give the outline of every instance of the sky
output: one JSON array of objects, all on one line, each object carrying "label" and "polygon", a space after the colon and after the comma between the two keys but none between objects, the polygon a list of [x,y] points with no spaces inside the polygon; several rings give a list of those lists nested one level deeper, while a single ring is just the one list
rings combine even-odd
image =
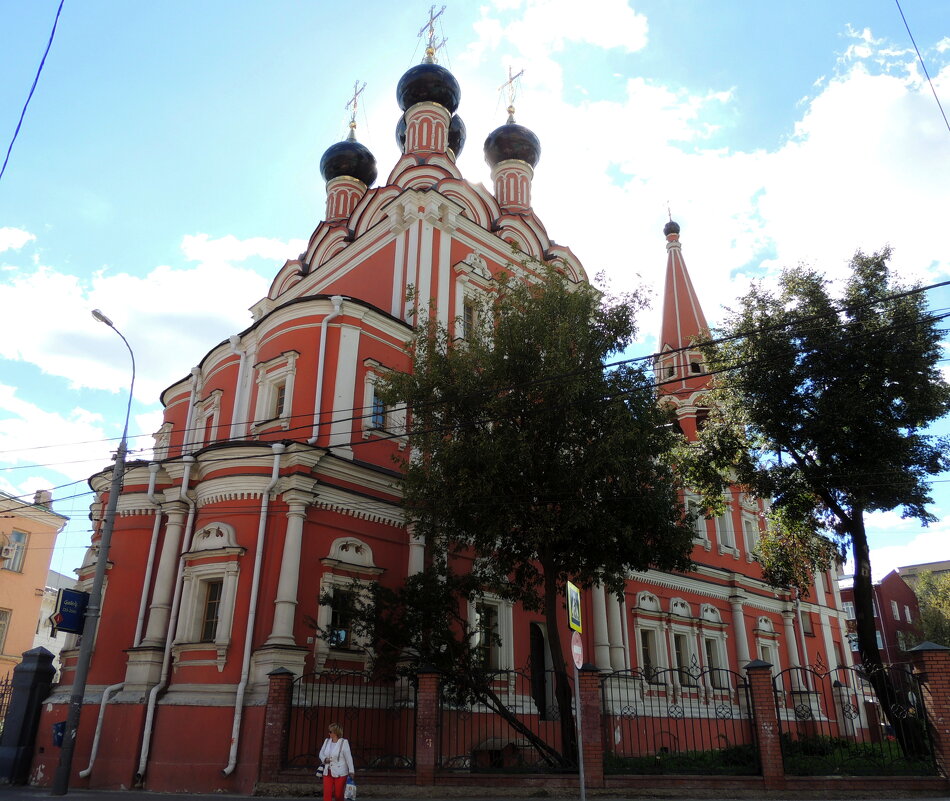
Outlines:
[{"label": "sky", "polygon": [[[299,254],[326,210],[319,156],[346,133],[354,81],[367,82],[357,111],[358,137],[377,157],[381,183],[397,160],[395,87],[402,72],[421,60],[429,4],[369,0],[349,5],[319,0],[216,0],[131,3],[121,0],[65,0],[56,35],[0,184],[0,490],[31,499],[36,489],[53,488],[55,510],[71,517],[52,557],[51,568],[67,574],[80,564],[89,535],[87,476],[107,466],[122,430],[130,380],[129,354],[115,333],[89,315],[94,307],[109,315],[135,351],[137,372],[130,421],[134,457],[146,459],[161,418],[160,391],[184,376],[215,344],[250,325],[249,311],[285,260]],[[497,91],[511,70],[524,70],[515,99],[517,121],[536,132],[543,147],[534,182],[533,205],[553,240],[572,248],[599,286],[617,292],[644,286],[654,293],[654,309],[641,319],[638,354],[654,350],[666,257],[662,228],[670,212],[681,225],[684,256],[709,321],[714,326],[753,280],[774,281],[782,268],[805,262],[840,280],[854,251],[893,247],[892,264],[904,281],[930,284],[950,279],[950,135],[893,0],[488,0],[450,5],[438,20],[439,60],[459,78],[468,140],[458,164],[468,181],[492,185],[480,146],[489,132],[505,121],[508,98]],[[50,35],[59,0],[0,0],[0,143],[6,152]],[[869,515],[873,573],[878,578],[896,566],[950,558],[950,474],[933,482],[935,523],[925,528],[892,512]],[[950,112],[950,4],[942,0],[902,0],[901,5],[942,104]],[[950,290],[927,291],[931,309],[950,308]]]}]

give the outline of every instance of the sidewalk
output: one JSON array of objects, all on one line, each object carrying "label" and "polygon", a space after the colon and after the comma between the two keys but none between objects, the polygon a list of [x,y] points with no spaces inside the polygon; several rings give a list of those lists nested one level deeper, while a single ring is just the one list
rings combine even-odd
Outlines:
[{"label": "sidewalk", "polygon": [[[904,801],[911,799],[918,801],[946,801],[946,796],[888,792],[880,794],[808,793],[783,792],[729,795],[724,795],[719,791],[705,795],[693,793],[688,797],[682,797],[673,788],[661,791],[618,793],[614,791],[588,790],[587,797],[595,801],[626,801],[630,799],[675,799],[679,801],[735,801],[739,799],[743,801],[825,801],[829,799],[846,799],[850,801]],[[485,788],[463,787],[431,787],[367,785],[359,794],[359,798],[375,801],[401,801],[424,798],[428,801],[497,801],[501,799],[579,799],[576,791],[540,790],[533,788],[528,792],[519,792],[519,788],[493,788],[486,793]],[[45,801],[49,799],[72,799],[76,801],[173,801],[178,798],[192,797],[236,801],[246,801],[247,796],[219,794],[205,796],[201,795],[167,794],[133,790],[72,790],[65,796],[53,796],[48,788],[0,785],[0,801]],[[267,796],[278,801],[291,801],[305,796]],[[309,798],[321,798],[310,793]]]}]

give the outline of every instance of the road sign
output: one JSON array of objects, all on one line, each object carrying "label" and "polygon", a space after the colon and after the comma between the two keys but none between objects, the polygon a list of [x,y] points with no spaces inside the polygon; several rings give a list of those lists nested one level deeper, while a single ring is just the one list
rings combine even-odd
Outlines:
[{"label": "road sign", "polygon": [[571,649],[574,663],[578,670],[582,667],[584,660],[583,645],[580,634],[576,631],[572,634]]},{"label": "road sign", "polygon": [[84,616],[89,597],[88,593],[70,589],[60,589],[54,612],[50,617],[50,622],[57,630],[72,633],[81,634],[84,626]]},{"label": "road sign", "polygon": [[568,580],[566,587],[568,603],[569,623],[570,628],[579,633],[582,632],[581,619],[581,610],[580,589]]}]

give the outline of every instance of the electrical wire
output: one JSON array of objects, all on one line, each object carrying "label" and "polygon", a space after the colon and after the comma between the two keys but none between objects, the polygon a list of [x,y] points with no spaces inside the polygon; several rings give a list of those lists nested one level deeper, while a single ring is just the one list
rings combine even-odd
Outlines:
[{"label": "electrical wire", "polygon": [[895,0],[899,12],[917,55],[920,64],[923,70],[931,89],[938,107],[948,129],[950,132],[950,123],[940,101],[928,71],[906,18],[900,4],[899,0]]},{"label": "electrical wire", "polygon": [[13,147],[19,133],[29,104],[32,98],[51,47],[64,2],[64,0],[60,1],[46,48],[27,98],[22,110],[2,166],[0,169],[0,178],[1,180],[8,164]]}]

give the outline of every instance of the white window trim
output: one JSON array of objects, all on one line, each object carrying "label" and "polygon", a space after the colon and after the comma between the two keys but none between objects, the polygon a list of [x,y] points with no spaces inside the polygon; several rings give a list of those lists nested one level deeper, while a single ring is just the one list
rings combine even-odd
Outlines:
[{"label": "white window trim", "polygon": [[646,675],[647,667],[643,664],[642,651],[642,632],[652,632],[652,639],[655,661],[651,670],[659,673],[670,669],[665,628],[660,621],[649,621],[640,619],[635,626],[637,666],[645,675],[647,679],[651,676]]},{"label": "white window trim", "polygon": [[723,514],[716,516],[715,521],[718,550],[720,554],[729,554],[736,558],[739,556],[739,551],[736,545],[736,538],[732,516],[732,508],[731,504],[727,504]]},{"label": "white window trim", "polygon": [[909,605],[905,604],[903,607],[904,610],[905,620],[906,623],[911,624],[912,622],[912,614]]},{"label": "white window trim", "polygon": [[[224,668],[230,643],[240,567],[236,560],[195,564],[187,564],[195,558],[206,558],[212,554],[230,557],[237,553],[243,553],[243,548],[229,548],[216,550],[203,550],[185,555],[186,565],[184,571],[181,602],[174,646],[177,667],[215,664],[220,673]],[[213,643],[200,642],[206,583],[213,580],[222,580],[222,593],[218,608],[218,621]],[[211,650],[215,651],[215,659],[179,660],[179,655],[185,651]]]},{"label": "white window trim", "polygon": [[[219,437],[220,413],[221,400],[223,392],[220,388],[212,391],[206,399],[195,405],[194,422],[193,444],[199,447],[203,447],[214,442]],[[209,417],[211,421],[211,434],[209,442],[205,442],[204,438]]]},{"label": "white window trim", "polygon": [[368,357],[363,363],[366,370],[364,381],[362,422],[361,428],[365,440],[372,436],[382,434],[392,439],[400,450],[405,448],[408,441],[406,435],[406,407],[402,405],[384,407],[384,423],[382,429],[374,425],[373,404],[376,393],[376,385],[380,380],[384,372],[388,369],[379,362]]},{"label": "white window trim", "polygon": [[[30,533],[17,529],[13,529],[10,534],[5,537],[2,543],[5,549],[10,549],[10,555],[1,561],[0,568],[11,572],[22,573],[24,570],[25,563],[30,540]],[[14,535],[20,535],[23,539],[20,541],[14,541]]]},{"label": "white window trim", "polygon": [[708,532],[707,519],[701,512],[699,500],[697,496],[691,493],[686,493],[684,501],[687,512],[691,514],[696,513],[697,517],[692,524],[694,544],[701,545],[707,551],[711,551],[712,545]]},{"label": "white window trim", "polygon": [[[254,413],[255,419],[251,428],[254,433],[279,425],[284,429],[288,429],[291,423],[296,365],[296,361],[300,354],[296,351],[286,351],[278,356],[255,365],[257,383],[258,387]],[[283,404],[281,409],[273,409],[277,396],[277,389],[281,384],[285,385]]]},{"label": "white window trim", "polygon": [[478,621],[477,606],[484,605],[495,607],[497,614],[497,632],[501,644],[495,644],[497,659],[498,670],[512,670],[514,663],[513,604],[489,592],[476,599],[467,601],[467,616],[473,640],[473,644],[478,631]]},{"label": "white window trim", "polygon": [[892,615],[894,620],[900,622],[901,618],[900,609],[898,604],[896,600],[890,600]]},{"label": "white window trim", "polygon": [[[747,562],[757,561],[755,555],[761,535],[761,530],[759,526],[759,520],[756,515],[746,512],[741,512],[741,518],[743,538]],[[751,535],[748,529],[747,524],[752,528]]]}]

